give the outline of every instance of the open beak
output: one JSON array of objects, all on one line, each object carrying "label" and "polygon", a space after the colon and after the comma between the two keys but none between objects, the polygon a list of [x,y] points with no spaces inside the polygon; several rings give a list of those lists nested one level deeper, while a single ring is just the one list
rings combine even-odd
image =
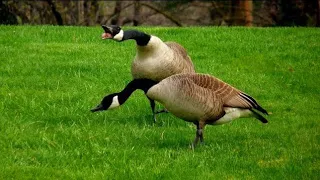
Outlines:
[{"label": "open beak", "polygon": [[100,103],[98,106],[90,110],[92,112],[100,111],[104,110],[102,105]]},{"label": "open beak", "polygon": [[113,38],[112,33],[112,27],[110,27],[106,25],[102,25],[102,27],[104,30],[105,31],[102,35],[102,39],[112,39]]}]

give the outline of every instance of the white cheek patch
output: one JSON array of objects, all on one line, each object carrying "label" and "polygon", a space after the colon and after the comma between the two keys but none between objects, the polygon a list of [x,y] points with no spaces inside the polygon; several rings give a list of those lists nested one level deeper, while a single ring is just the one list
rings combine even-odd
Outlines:
[{"label": "white cheek patch", "polygon": [[119,41],[123,40],[123,36],[124,34],[123,30],[119,30],[121,31],[113,37],[113,39]]},{"label": "white cheek patch", "polygon": [[118,100],[118,96],[114,96],[111,104],[108,109],[113,109],[120,106],[120,104]]}]

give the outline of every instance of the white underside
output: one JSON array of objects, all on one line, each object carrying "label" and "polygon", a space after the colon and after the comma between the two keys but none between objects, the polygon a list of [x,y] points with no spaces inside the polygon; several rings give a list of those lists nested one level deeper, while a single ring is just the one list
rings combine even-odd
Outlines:
[{"label": "white underside", "polygon": [[118,100],[118,96],[114,96],[113,99],[112,103],[109,107],[108,109],[113,109],[120,106],[120,104]]},{"label": "white underside", "polygon": [[224,109],[226,113],[223,117],[213,123],[213,125],[219,125],[231,122],[233,120],[243,117],[249,117],[253,114],[252,113],[251,111],[247,109],[235,108],[224,108]]}]

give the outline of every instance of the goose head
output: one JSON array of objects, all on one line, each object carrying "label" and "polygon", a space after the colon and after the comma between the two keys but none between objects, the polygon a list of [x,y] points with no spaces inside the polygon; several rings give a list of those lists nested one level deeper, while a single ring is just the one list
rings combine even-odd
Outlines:
[{"label": "goose head", "polygon": [[119,102],[118,97],[118,93],[114,93],[104,97],[101,102],[101,103],[96,106],[95,108],[91,109],[91,112],[102,111],[112,109],[117,107],[121,105]]},{"label": "goose head", "polygon": [[124,33],[120,26],[114,25],[102,25],[103,30],[104,28],[104,33],[102,35],[102,39],[112,39],[118,41],[122,41],[123,39],[123,35]]}]

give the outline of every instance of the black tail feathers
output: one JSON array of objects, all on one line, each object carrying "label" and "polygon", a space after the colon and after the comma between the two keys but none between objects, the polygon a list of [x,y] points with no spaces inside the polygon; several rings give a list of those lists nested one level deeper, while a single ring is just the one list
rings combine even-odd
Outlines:
[{"label": "black tail feathers", "polygon": [[[268,120],[258,113],[256,112],[252,109],[250,109],[250,110],[258,120],[259,120],[263,123],[268,123]],[[265,111],[264,108],[263,110]]]},{"label": "black tail feathers", "polygon": [[269,115],[268,112],[259,105],[256,107],[256,109],[264,114]]},{"label": "black tail feathers", "polygon": [[250,96],[244,93],[241,93],[240,96],[246,100],[246,101],[250,103],[253,108],[263,113],[264,114],[268,115],[268,112],[264,109],[257,103],[255,99],[254,99]]}]

